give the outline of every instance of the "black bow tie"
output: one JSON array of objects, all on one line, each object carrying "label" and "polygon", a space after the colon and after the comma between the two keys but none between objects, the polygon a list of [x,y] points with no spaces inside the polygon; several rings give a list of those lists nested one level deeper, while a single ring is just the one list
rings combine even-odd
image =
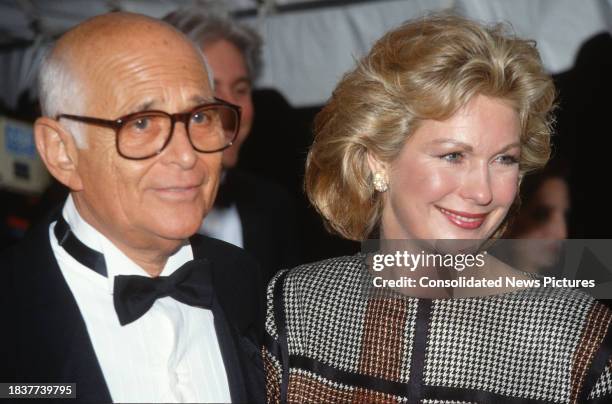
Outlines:
[{"label": "black bow tie", "polygon": [[[115,309],[121,325],[126,325],[138,319],[147,312],[158,298],[169,296],[182,303],[192,306],[207,308],[211,308],[213,299],[212,272],[210,262],[204,259],[188,261],[169,276],[151,277],[135,275],[117,275],[114,279],[114,293],[113,298]],[[54,232],[60,246],[81,264],[104,276],[107,276],[106,266],[103,254],[86,246],[72,233],[69,226],[61,215],[56,223]]]},{"label": "black bow tie", "polygon": [[158,298],[169,296],[180,302],[188,305],[210,309],[212,305],[213,294],[211,270],[209,260],[194,260],[186,263],[169,276],[150,277],[135,275],[117,275],[114,279],[114,291],[113,295],[114,305],[121,325],[126,325],[138,319],[147,312]]}]

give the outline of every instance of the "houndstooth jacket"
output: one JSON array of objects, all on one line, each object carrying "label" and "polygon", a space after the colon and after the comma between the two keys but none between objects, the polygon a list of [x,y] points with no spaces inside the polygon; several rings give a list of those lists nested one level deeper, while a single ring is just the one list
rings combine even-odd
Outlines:
[{"label": "houndstooth jacket", "polygon": [[612,311],[586,294],[568,289],[533,289],[496,296],[459,299],[417,299],[373,287],[370,274],[365,268],[364,254],[336,258],[279,272],[271,281],[267,294],[266,342],[263,351],[269,402],[368,402],[436,404],[440,403],[612,403]]}]

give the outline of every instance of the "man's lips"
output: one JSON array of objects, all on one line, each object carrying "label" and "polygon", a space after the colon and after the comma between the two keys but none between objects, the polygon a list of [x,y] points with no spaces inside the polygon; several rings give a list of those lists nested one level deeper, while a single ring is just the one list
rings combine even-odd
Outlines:
[{"label": "man's lips", "polygon": [[163,197],[173,199],[190,199],[196,196],[200,191],[201,187],[200,183],[196,185],[184,185],[168,186],[153,188],[155,192]]},{"label": "man's lips", "polygon": [[484,222],[488,214],[489,213],[472,213],[457,211],[449,209],[444,208],[437,206],[440,211],[450,222],[459,227],[465,229],[470,229],[468,230],[479,228]]}]

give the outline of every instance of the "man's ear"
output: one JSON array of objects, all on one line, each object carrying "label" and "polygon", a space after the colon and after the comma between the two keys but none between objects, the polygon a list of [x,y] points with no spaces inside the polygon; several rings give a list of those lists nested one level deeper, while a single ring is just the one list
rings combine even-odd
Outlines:
[{"label": "man's ear", "polygon": [[77,171],[78,159],[78,152],[75,141],[72,135],[57,121],[47,117],[40,117],[35,121],[34,128],[35,141],[39,154],[50,173],[60,182],[73,191],[78,191],[82,190],[82,181]]}]

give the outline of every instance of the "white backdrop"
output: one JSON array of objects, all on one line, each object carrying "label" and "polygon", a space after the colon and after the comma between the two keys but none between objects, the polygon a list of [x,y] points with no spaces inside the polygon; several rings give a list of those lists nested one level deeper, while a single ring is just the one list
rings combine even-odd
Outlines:
[{"label": "white backdrop", "polygon": [[[363,55],[377,37],[403,21],[430,12],[449,8],[460,14],[485,22],[510,22],[518,35],[536,40],[546,67],[553,74],[570,68],[581,44],[596,33],[607,30],[606,20],[611,20],[609,0],[377,0],[317,8],[294,11],[260,13],[258,17],[244,17],[245,21],[258,29],[264,38],[264,70],[257,86],[277,88],[295,106],[320,105],[327,99],[341,75],[353,65],[354,59]],[[24,3],[36,6],[31,9],[16,9],[0,2],[0,32],[26,32],[25,39],[35,40],[26,47],[13,46],[0,49],[0,100],[11,109],[16,106],[19,95],[26,91],[35,98],[35,77],[43,47],[50,41],[46,38],[60,33],[88,17],[108,11],[111,7],[143,13],[155,17],[161,17],[179,5],[189,4],[194,0],[135,0],[95,1],[65,0],[61,1],[32,1]],[[27,38],[27,26],[34,19],[43,26],[43,36]],[[245,7],[254,3],[250,0],[238,0],[233,2],[236,7]]]}]

